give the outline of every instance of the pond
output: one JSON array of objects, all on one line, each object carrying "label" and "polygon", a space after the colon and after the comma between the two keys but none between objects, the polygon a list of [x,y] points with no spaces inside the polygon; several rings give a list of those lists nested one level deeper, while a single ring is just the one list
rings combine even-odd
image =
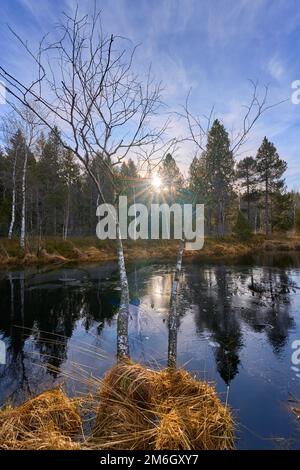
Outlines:
[{"label": "pond", "polygon": [[[277,263],[269,254],[268,259],[244,260],[236,265],[222,264],[184,263],[178,299],[179,326],[177,364],[194,373],[201,378],[214,382],[223,402],[227,401],[233,410],[237,423],[237,447],[241,449],[300,448],[300,423],[290,410],[290,400],[300,396],[300,372],[292,361],[292,342],[300,339],[300,258],[281,256]],[[120,290],[116,263],[102,265],[86,265],[56,269],[43,268],[0,272],[0,339],[6,343],[6,365],[0,365],[0,405],[7,402],[20,403],[27,397],[63,383],[70,396],[91,390],[96,378],[100,378],[115,361],[116,345],[116,316],[120,299]],[[130,348],[132,359],[156,368],[166,366],[168,343],[168,310],[174,263],[162,263],[155,264],[131,264],[128,269],[131,297]]]}]

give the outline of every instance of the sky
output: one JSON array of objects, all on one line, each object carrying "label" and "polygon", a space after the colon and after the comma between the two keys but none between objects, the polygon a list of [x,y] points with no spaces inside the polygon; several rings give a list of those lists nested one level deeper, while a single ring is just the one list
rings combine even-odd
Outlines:
[{"label": "sky", "polygon": [[[295,0],[98,0],[97,4],[102,11],[102,21],[105,32],[127,37],[133,45],[140,44],[134,62],[138,72],[143,73],[150,64],[154,76],[164,84],[163,98],[169,110],[180,110],[189,92],[191,111],[200,116],[208,114],[213,105],[215,110],[215,116],[222,120],[228,131],[239,131],[242,125],[243,107],[251,98],[250,80],[258,81],[260,87],[269,85],[269,104],[286,101],[268,111],[257,123],[237,158],[255,154],[265,135],[274,143],[281,158],[287,161],[288,169],[285,175],[288,188],[300,190],[300,160],[299,155],[300,133],[300,104],[292,104],[292,82],[300,79],[300,2]],[[0,0],[0,62],[13,72],[25,77],[30,73],[28,59],[8,29],[8,24],[25,40],[33,44],[56,25],[64,11],[70,14],[78,3],[72,0]],[[193,156],[193,148],[188,143],[179,145],[176,156],[182,170],[186,175]],[[183,122],[175,120],[172,125],[172,134],[184,136],[187,131]],[[85,13],[93,8],[94,0],[79,0],[80,12]],[[7,112],[7,106],[0,104],[0,115]]]}]

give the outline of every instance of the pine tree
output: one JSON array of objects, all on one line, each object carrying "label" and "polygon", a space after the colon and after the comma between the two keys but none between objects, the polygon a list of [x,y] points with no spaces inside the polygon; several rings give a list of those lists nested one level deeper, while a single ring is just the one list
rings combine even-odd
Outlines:
[{"label": "pine tree", "polygon": [[257,184],[256,165],[256,160],[250,156],[245,158],[238,162],[237,167],[236,176],[239,182],[240,186],[244,189],[245,193],[244,194],[244,198],[247,203],[247,219],[250,224],[250,206],[251,202],[255,199],[254,194],[255,196],[255,189]]},{"label": "pine tree", "polygon": [[238,237],[238,239],[242,241],[246,241],[250,239],[252,236],[252,232],[251,227],[249,223],[244,216],[240,210],[238,214],[237,220],[233,229],[234,234]]},{"label": "pine tree", "polygon": [[78,163],[74,155],[70,150],[68,151],[64,150],[62,157],[60,172],[60,176],[62,180],[64,195],[64,214],[63,233],[63,237],[66,241],[68,235],[70,220],[70,213],[71,199],[72,189],[74,185],[78,184],[80,176],[80,172],[79,168]]},{"label": "pine tree", "polygon": [[137,183],[136,179],[138,178],[138,173],[137,168],[133,160],[129,158],[128,162],[123,162],[123,163],[120,169],[119,176],[120,182],[121,192],[127,194],[128,196],[133,197]]},{"label": "pine tree", "polygon": [[271,223],[272,229],[274,228],[279,230],[286,231],[293,227],[293,209],[292,198],[291,194],[287,192],[283,193],[277,191],[272,195],[271,214]]},{"label": "pine tree", "polygon": [[207,189],[205,174],[205,160],[202,154],[201,158],[194,157],[192,162],[189,168],[189,188],[197,197],[197,202],[201,202],[206,199]]},{"label": "pine tree", "polygon": [[40,181],[40,189],[39,196],[41,201],[40,214],[40,220],[41,228],[46,234],[57,235],[57,230],[62,233],[64,218],[63,209],[64,195],[64,183],[62,175],[62,164],[64,153],[65,152],[59,137],[60,133],[58,129],[54,128],[49,134],[41,151],[41,155],[38,164],[38,173]]},{"label": "pine tree", "polygon": [[178,192],[182,189],[184,184],[184,180],[179,168],[175,160],[172,155],[168,153],[164,159],[161,166],[160,171],[160,176],[163,182],[163,185],[167,188],[167,193],[164,197],[171,202],[171,203],[175,201],[176,196],[178,196]]},{"label": "pine tree", "polygon": [[284,180],[281,178],[287,167],[286,161],[280,159],[275,146],[265,136],[262,143],[262,144],[258,150],[256,158],[257,164],[258,181],[263,184],[265,221],[265,234],[269,235],[270,217],[270,198],[273,193],[282,191],[284,187]]},{"label": "pine tree", "polygon": [[225,234],[225,228],[226,214],[232,191],[234,179],[234,161],[232,153],[230,150],[230,143],[228,134],[223,125],[217,120],[215,120],[209,132],[207,142],[206,151],[204,156],[205,162],[205,176],[207,183],[207,191],[211,201],[217,212],[218,236],[223,237]]}]

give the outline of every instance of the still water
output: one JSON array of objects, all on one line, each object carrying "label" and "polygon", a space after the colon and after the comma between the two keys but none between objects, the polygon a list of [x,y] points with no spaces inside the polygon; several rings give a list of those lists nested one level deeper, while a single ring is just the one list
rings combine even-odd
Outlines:
[{"label": "still water", "polygon": [[[256,260],[256,265],[245,264],[231,265],[184,264],[178,300],[179,323],[177,363],[204,379],[214,382],[223,402],[227,400],[235,415],[237,423],[237,447],[243,449],[300,448],[300,423],[289,409],[289,400],[300,395],[300,376],[292,362],[292,342],[300,338],[300,258],[281,258],[277,264],[270,257],[266,260]],[[87,265],[51,270],[0,271],[0,338],[6,343],[6,365],[0,365],[0,404],[8,402],[19,403],[27,397],[62,383],[70,394],[74,395],[92,389],[90,377],[100,377],[115,362],[116,342],[116,318],[120,297],[117,267],[113,263],[105,266]],[[131,296],[130,347],[132,359],[157,367],[166,366],[168,342],[167,316],[174,265],[169,263],[151,265],[142,264],[128,266]]]}]

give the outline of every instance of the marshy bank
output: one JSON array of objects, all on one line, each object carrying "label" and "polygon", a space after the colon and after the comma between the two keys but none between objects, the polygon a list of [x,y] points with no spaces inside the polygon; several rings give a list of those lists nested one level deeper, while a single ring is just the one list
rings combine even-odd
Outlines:
[{"label": "marshy bank", "polygon": [[[198,380],[183,370],[166,369],[161,371],[155,371],[129,361],[123,361],[109,370],[101,383],[99,393],[95,396],[70,399],[59,389],[47,391],[27,401],[17,408],[7,407],[0,411],[0,449],[13,450],[67,450],[90,449],[131,450],[135,449],[154,450],[232,450],[234,446],[234,428],[233,419],[229,408],[220,401],[213,386]],[[92,433],[88,436],[83,433],[84,423],[80,417],[86,411],[93,409],[93,419],[89,418]]]},{"label": "marshy bank", "polygon": [[[118,260],[114,241],[101,241],[95,238],[70,237],[67,241],[57,237],[49,237],[42,240],[35,238],[28,239],[25,251],[21,249],[18,240],[9,240],[5,238],[0,238],[0,267],[37,266],[52,265],[58,265],[70,263],[103,263]],[[256,235],[246,242],[242,242],[232,236],[221,239],[206,237],[204,246],[201,250],[185,251],[184,257],[186,261],[202,261],[234,260],[244,256],[257,254],[282,253],[300,252],[300,236],[293,235],[289,236],[277,235],[272,238],[265,239],[264,235]],[[178,248],[178,241],[174,240],[156,241],[148,240],[142,241],[124,241],[125,259],[129,261],[143,260],[147,261],[170,260],[176,259]]]}]

